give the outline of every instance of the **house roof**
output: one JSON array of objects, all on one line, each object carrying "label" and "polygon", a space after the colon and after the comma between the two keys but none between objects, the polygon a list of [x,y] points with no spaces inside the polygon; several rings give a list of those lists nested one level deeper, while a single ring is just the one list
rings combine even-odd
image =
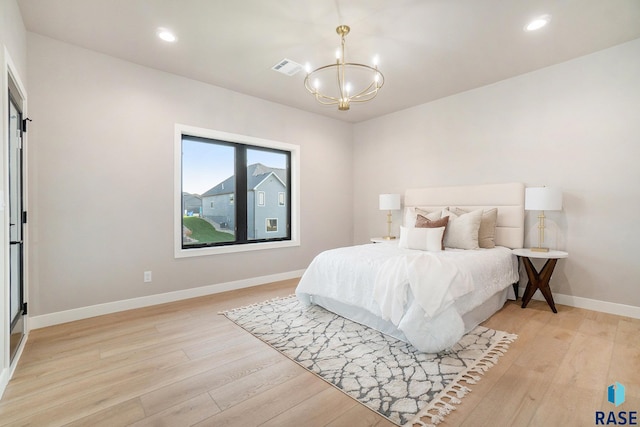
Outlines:
[{"label": "house roof", "polygon": [[[248,165],[247,168],[247,180],[248,178],[247,189],[254,190],[271,175],[275,176],[285,187],[287,186],[286,171],[285,169],[268,167],[260,163]],[[231,176],[202,194],[202,197],[206,197],[224,194],[230,194],[235,192],[235,176]]]},{"label": "house roof", "polygon": [[190,200],[195,198],[196,199],[200,200],[201,198],[201,196],[197,194],[187,193],[189,192],[184,192],[182,193],[184,201],[185,200]]}]

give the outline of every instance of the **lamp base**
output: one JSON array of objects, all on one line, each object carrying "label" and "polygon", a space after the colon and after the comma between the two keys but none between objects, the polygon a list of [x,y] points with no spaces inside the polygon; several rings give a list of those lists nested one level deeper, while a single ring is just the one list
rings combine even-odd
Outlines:
[{"label": "lamp base", "polygon": [[396,239],[396,236],[383,236],[383,239],[386,240],[392,240]]},{"label": "lamp base", "polygon": [[539,247],[534,247],[529,249],[532,251],[535,252],[549,252],[549,248]]}]

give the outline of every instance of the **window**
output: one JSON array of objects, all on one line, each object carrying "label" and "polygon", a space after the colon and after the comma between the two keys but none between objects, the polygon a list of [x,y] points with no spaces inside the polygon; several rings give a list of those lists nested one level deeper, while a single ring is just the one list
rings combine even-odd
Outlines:
[{"label": "window", "polygon": [[[292,246],[299,246],[299,211],[298,174],[299,147],[294,145],[180,125],[176,125],[175,176],[176,207],[175,232],[175,256],[179,257]],[[188,217],[183,214],[187,198],[192,204],[194,200],[202,200],[201,215]]]},{"label": "window", "polygon": [[266,232],[277,232],[278,230],[278,219],[276,218],[267,218],[266,221]]}]

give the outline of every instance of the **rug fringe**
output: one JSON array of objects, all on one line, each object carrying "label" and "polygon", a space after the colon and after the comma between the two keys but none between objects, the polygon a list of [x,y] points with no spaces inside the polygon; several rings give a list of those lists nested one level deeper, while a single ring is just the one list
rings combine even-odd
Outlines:
[{"label": "rug fringe", "polygon": [[[476,384],[481,378],[481,376],[498,362],[498,358],[505,354],[510,344],[514,342],[518,337],[516,334],[503,333],[505,334],[493,344],[485,353],[482,357],[461,374],[426,406],[419,411],[411,420],[405,423],[403,427],[434,427],[444,421],[444,417],[456,409],[455,405],[462,403],[461,399],[472,390],[459,382],[463,382],[470,385]],[[429,422],[423,421],[428,418]]]}]

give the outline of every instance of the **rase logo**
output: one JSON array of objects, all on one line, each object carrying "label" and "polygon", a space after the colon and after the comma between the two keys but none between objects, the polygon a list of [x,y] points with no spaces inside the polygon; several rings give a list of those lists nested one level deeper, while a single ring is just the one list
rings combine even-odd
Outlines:
[{"label": "rase logo", "polygon": [[608,387],[608,401],[613,404],[617,407],[622,404],[625,400],[625,388],[621,383],[616,382],[616,383]]},{"label": "rase logo", "polygon": [[[596,411],[595,416],[596,425],[638,425],[638,415],[637,411],[611,411],[607,412],[601,411]],[[624,403],[625,399],[625,387],[616,381],[615,384],[610,385],[607,390],[607,400],[609,402],[617,407]]]}]

